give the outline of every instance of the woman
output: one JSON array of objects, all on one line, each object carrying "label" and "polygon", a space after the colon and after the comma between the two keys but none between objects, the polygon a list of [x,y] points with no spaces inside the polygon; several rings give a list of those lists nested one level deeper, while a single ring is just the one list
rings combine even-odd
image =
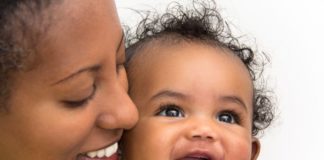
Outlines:
[{"label": "woman", "polygon": [[51,160],[112,160],[117,159],[117,142],[120,138],[124,129],[130,129],[137,121],[137,110],[127,95],[126,91],[128,87],[124,66],[124,50],[123,33],[117,16],[114,2],[110,0],[83,1],[75,0],[34,0],[30,1],[16,0],[6,0],[0,2],[0,77],[1,81],[0,118],[0,159]]}]

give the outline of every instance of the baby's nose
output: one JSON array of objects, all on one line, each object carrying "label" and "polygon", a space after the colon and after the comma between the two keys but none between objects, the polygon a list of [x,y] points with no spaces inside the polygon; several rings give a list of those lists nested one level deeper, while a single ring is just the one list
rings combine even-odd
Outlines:
[{"label": "baby's nose", "polygon": [[195,121],[190,123],[192,123],[187,132],[187,135],[190,140],[198,140],[211,141],[215,141],[219,139],[219,134],[217,131],[216,122],[211,120],[204,120],[206,119],[199,120],[197,119],[192,121]]}]

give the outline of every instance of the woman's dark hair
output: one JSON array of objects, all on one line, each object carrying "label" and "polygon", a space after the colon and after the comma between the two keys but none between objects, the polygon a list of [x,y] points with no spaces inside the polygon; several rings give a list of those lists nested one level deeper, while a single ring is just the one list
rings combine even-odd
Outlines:
[{"label": "woman's dark hair", "polygon": [[43,11],[51,4],[51,0],[1,0],[0,3],[0,111],[6,108],[6,102],[9,97],[10,93],[10,87],[12,83],[11,73],[25,68],[27,59],[30,55],[35,53],[35,46],[38,42],[38,38],[43,34],[46,29],[45,23],[45,19],[49,18],[44,16]]},{"label": "woman's dark hair", "polygon": [[[128,29],[126,33],[126,55],[127,57],[126,68],[135,66],[131,65],[132,57],[138,53],[142,49],[146,47],[152,41],[166,42],[169,44],[173,44],[179,42],[190,42],[201,43],[230,50],[234,54],[239,57],[249,71],[252,80],[254,85],[253,110],[252,134],[255,136],[270,125],[274,117],[274,110],[271,92],[266,89],[266,85],[263,79],[262,72],[267,59],[264,53],[257,53],[250,47],[239,42],[240,39],[236,37],[232,34],[228,24],[225,20],[223,20],[213,1],[204,1],[193,1],[193,8],[191,9],[186,8],[178,3],[174,2],[169,5],[166,12],[160,15],[157,13],[152,14],[152,12],[143,12],[145,16],[133,33]],[[142,15],[142,12],[138,12]]]}]

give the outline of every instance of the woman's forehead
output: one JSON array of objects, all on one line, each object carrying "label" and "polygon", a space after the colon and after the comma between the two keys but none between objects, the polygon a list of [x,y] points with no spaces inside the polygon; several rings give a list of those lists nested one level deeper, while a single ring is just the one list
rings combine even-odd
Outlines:
[{"label": "woman's forehead", "polygon": [[[56,14],[51,24],[51,25],[39,41],[37,45],[37,53],[35,61],[39,70],[43,70],[44,74],[45,72],[54,73],[50,76],[55,76],[55,73],[60,74],[67,74],[72,71],[68,70],[77,70],[81,67],[88,67],[94,65],[102,64],[104,59],[108,59],[109,63],[113,64],[116,58],[117,50],[120,44],[122,36],[122,30],[116,14],[111,14],[115,9],[113,2],[99,1],[95,3],[91,1],[76,1],[75,5],[71,1],[61,4],[63,6],[57,8]],[[78,6],[87,8],[80,9]],[[92,11],[92,15],[88,13]],[[72,16],[68,15],[72,12]],[[90,8],[86,5],[89,4]]]}]

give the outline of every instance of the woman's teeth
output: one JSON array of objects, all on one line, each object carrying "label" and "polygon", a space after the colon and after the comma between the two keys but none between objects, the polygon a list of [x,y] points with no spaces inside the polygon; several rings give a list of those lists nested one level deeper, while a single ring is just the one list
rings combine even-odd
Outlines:
[{"label": "woman's teeth", "polygon": [[117,141],[116,143],[110,146],[109,146],[106,148],[99,150],[86,153],[87,156],[91,158],[93,158],[98,157],[96,158],[109,157],[113,155],[113,154],[117,152],[118,146]]}]

